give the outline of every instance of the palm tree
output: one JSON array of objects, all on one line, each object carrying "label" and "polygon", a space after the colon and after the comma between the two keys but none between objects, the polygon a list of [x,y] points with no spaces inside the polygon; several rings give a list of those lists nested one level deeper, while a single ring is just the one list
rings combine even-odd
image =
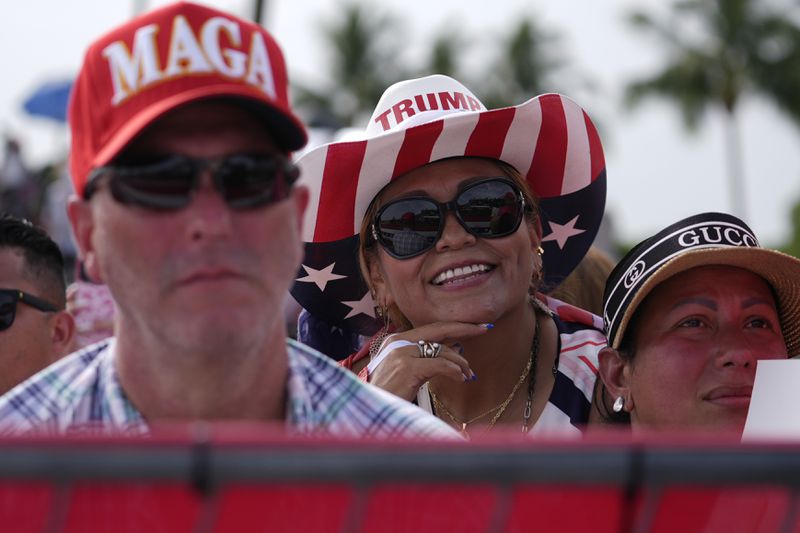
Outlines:
[{"label": "palm tree", "polygon": [[462,57],[467,46],[467,41],[459,34],[457,30],[450,28],[435,36],[432,45],[429,56],[427,70],[419,75],[425,75],[433,73],[447,75],[455,78],[461,80],[462,76],[459,62],[459,58]]},{"label": "palm tree", "polygon": [[328,75],[331,82],[326,86],[315,89],[296,82],[297,104],[317,117],[325,115],[335,125],[348,126],[363,122],[363,115],[367,117],[387,86],[403,78],[403,69],[398,57],[398,51],[404,48],[398,20],[381,12],[352,3],[342,7],[339,18],[324,25],[323,30],[327,52]]},{"label": "palm tree", "polygon": [[778,105],[791,119],[800,124],[800,103],[797,96],[800,89],[800,32],[787,15],[767,6],[763,0],[680,0],[671,5],[670,16],[661,19],[639,10],[628,17],[633,26],[655,35],[667,48],[669,57],[666,67],[652,76],[631,82],[626,89],[626,102],[633,108],[646,97],[657,96],[674,101],[680,109],[684,123],[689,131],[695,131],[709,108],[722,109],[726,118],[726,150],[732,208],[740,217],[746,218],[741,155],[741,144],[736,117],[743,97],[750,93],[760,93]]},{"label": "palm tree", "polygon": [[517,26],[500,43],[500,54],[492,71],[494,75],[487,78],[487,86],[480,91],[487,96],[484,100],[487,107],[492,108],[517,104],[538,94],[555,90],[554,73],[566,63],[556,52],[559,47],[560,37],[557,33],[545,31],[530,18],[522,18]]}]

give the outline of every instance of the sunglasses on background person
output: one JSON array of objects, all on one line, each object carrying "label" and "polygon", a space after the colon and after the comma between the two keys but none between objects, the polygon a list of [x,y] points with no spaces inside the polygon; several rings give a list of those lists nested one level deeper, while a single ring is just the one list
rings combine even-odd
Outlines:
[{"label": "sunglasses on background person", "polygon": [[44,300],[25,292],[14,289],[0,289],[0,331],[6,330],[12,326],[16,317],[17,304],[21,302],[42,312],[56,312],[60,310],[54,305]]},{"label": "sunglasses on background person", "polygon": [[200,184],[200,175],[207,168],[211,174],[214,188],[220,193],[229,207],[238,210],[254,208],[278,202],[287,197],[291,186],[300,174],[298,168],[283,156],[261,156],[242,154],[236,154],[217,159],[200,159],[177,155],[170,155],[157,160],[139,164],[113,165],[98,168],[93,171],[84,192],[84,199],[88,200],[97,189],[102,178],[107,176],[112,196],[120,203],[164,211],[181,209],[189,204],[193,194]]},{"label": "sunglasses on background person", "polygon": [[447,212],[452,212],[459,223],[467,232],[477,237],[490,239],[508,236],[517,230],[522,220],[525,209],[525,198],[518,186],[510,180],[502,177],[492,177],[472,183],[458,192],[454,199],[443,203],[426,196],[403,197],[390,202],[380,208],[371,225],[372,236],[395,259],[409,259],[432,249],[443,233]]}]

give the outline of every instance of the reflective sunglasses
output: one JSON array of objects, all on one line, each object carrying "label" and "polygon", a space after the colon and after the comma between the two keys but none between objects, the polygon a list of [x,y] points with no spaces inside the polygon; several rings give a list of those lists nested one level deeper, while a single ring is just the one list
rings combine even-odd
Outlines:
[{"label": "reflective sunglasses", "polygon": [[59,309],[51,303],[25,292],[15,289],[0,289],[0,331],[4,331],[11,327],[15,320],[17,305],[19,301],[42,312],[57,312]]},{"label": "reflective sunglasses", "polygon": [[120,203],[134,205],[154,210],[178,210],[188,205],[194,192],[199,186],[201,172],[208,169],[211,174],[214,187],[222,196],[229,207],[237,210],[254,208],[278,202],[288,197],[290,187],[300,174],[298,168],[282,156],[261,156],[238,154],[219,159],[199,159],[178,155],[171,155],[157,161],[133,165],[113,165],[98,168],[91,173],[83,197],[88,200],[97,189],[100,179],[109,175],[109,185],[113,197]]},{"label": "reflective sunglasses", "polygon": [[502,177],[493,177],[474,182],[462,189],[451,201],[442,203],[426,196],[403,197],[388,203],[379,210],[371,225],[372,236],[395,259],[409,259],[432,249],[443,233],[447,212],[452,212],[459,223],[467,232],[477,237],[490,239],[508,236],[517,230],[522,220],[525,209],[525,198],[518,186],[510,180]]}]

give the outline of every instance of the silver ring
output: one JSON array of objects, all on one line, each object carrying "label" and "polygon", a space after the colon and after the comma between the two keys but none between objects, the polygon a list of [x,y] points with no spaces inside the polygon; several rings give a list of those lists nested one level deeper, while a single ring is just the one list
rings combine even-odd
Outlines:
[{"label": "silver ring", "polygon": [[434,358],[438,356],[441,350],[441,345],[436,342],[428,342],[423,340],[419,340],[417,344],[420,354],[420,358]]}]

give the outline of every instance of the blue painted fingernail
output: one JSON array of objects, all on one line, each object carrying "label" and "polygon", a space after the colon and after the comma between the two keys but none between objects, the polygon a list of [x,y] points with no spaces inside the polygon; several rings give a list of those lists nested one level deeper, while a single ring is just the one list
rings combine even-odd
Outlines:
[{"label": "blue painted fingernail", "polygon": [[492,329],[494,328],[494,324],[492,323],[484,323],[479,325],[483,326],[486,329]]},{"label": "blue painted fingernail", "polygon": [[472,376],[472,381],[475,381],[479,378],[477,376],[473,371]]}]

